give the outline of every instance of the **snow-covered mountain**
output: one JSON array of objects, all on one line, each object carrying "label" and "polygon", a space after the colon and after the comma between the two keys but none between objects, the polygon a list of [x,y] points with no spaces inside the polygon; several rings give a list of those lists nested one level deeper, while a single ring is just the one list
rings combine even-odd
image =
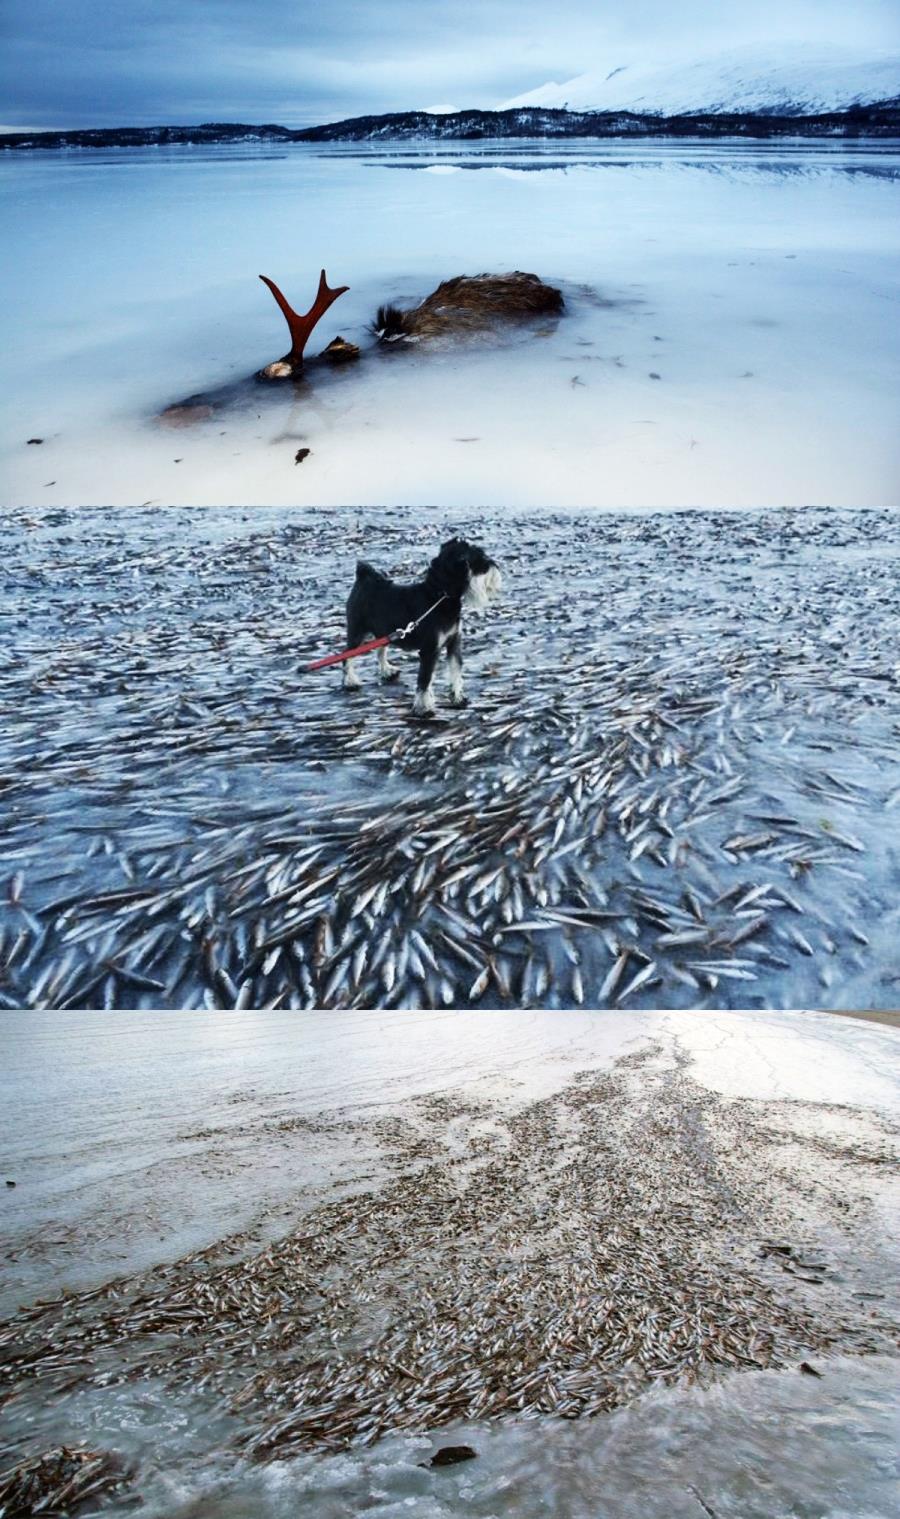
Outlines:
[{"label": "snow-covered mountain", "polygon": [[610,56],[601,66],[562,83],[551,82],[505,102],[501,109],[528,107],[567,107],[572,110],[626,111],[671,115],[694,113],[764,113],[817,114],[900,97],[900,54],[849,56],[846,51],[797,45],[788,50],[782,45],[776,50],[741,48],[686,64],[634,62],[623,63]]}]

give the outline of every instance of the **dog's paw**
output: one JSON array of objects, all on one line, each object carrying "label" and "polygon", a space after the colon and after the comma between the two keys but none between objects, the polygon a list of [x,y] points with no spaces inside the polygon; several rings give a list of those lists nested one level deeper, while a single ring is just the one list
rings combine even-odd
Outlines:
[{"label": "dog's paw", "polygon": [[450,697],[449,702],[450,706],[456,709],[462,709],[466,708],[470,705],[469,698],[463,695],[456,697]]},{"label": "dog's paw", "polygon": [[353,684],[343,683],[340,687],[342,694],[353,696],[362,691],[363,687],[361,682]]},{"label": "dog's paw", "polygon": [[383,683],[390,683],[399,679],[401,672],[398,668],[392,668],[387,671],[382,673],[380,677]]}]

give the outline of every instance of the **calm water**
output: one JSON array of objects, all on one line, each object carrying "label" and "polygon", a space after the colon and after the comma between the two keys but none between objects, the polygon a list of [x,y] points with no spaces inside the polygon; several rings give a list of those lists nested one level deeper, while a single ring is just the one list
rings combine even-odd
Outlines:
[{"label": "calm water", "polygon": [[[0,444],[3,502],[405,503],[598,506],[888,504],[900,499],[900,452],[896,397],[900,350],[900,144],[488,144],[320,149],[306,146],[7,154],[0,161],[9,305],[2,377],[8,400]],[[204,425],[172,432],[153,421],[167,403],[247,377],[286,348],[283,321],[256,275],[271,274],[301,310],[311,301],[322,265],[332,281],[352,287],[321,323],[311,353],[337,333],[370,346],[369,324],[381,300],[417,301],[448,275],[519,267],[563,286],[568,315],[541,334],[444,351],[371,351],[353,369],[313,376],[300,388],[246,386]],[[293,458],[301,444],[313,452],[299,468]]]}]

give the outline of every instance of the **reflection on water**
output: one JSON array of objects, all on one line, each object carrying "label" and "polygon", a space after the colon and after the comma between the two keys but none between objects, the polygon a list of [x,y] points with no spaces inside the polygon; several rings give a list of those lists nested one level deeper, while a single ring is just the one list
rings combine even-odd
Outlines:
[{"label": "reflection on water", "polygon": [[372,166],[444,172],[507,169],[525,173],[587,169],[657,170],[673,166],[729,176],[760,174],[779,176],[830,174],[834,173],[900,179],[899,143],[891,140],[867,142],[834,141],[817,143],[663,140],[640,143],[575,141],[565,143],[521,141],[485,144],[447,142],[396,146],[348,144],[341,150],[322,150],[322,157],[355,158]]},{"label": "reflection on water", "polygon": [[[567,160],[545,160],[530,163],[508,158],[486,159],[479,161],[465,161],[453,164],[443,163],[378,161],[377,166],[431,172],[449,173],[458,171],[505,170],[518,173],[571,172],[577,168],[608,169],[613,168],[633,170],[635,166],[616,159],[585,158],[574,164]],[[890,179],[900,178],[900,170],[894,165],[813,163],[801,160],[775,163],[762,161],[741,164],[739,172],[743,174],[752,173],[772,174],[780,176],[832,173],[836,170],[843,173]],[[708,173],[730,173],[714,162],[681,159],[679,165]],[[649,160],[642,164],[643,168],[659,168],[671,160]]]}]

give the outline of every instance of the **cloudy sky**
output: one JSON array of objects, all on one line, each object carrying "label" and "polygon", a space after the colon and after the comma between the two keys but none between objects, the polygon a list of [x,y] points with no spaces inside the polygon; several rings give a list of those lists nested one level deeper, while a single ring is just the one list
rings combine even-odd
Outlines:
[{"label": "cloudy sky", "polygon": [[0,126],[10,129],[220,121],[267,122],[300,125],[370,112],[495,105],[553,79],[562,81],[609,62],[610,69],[639,58],[664,62],[750,43],[804,42],[875,51],[900,47],[900,0],[0,0]]}]

